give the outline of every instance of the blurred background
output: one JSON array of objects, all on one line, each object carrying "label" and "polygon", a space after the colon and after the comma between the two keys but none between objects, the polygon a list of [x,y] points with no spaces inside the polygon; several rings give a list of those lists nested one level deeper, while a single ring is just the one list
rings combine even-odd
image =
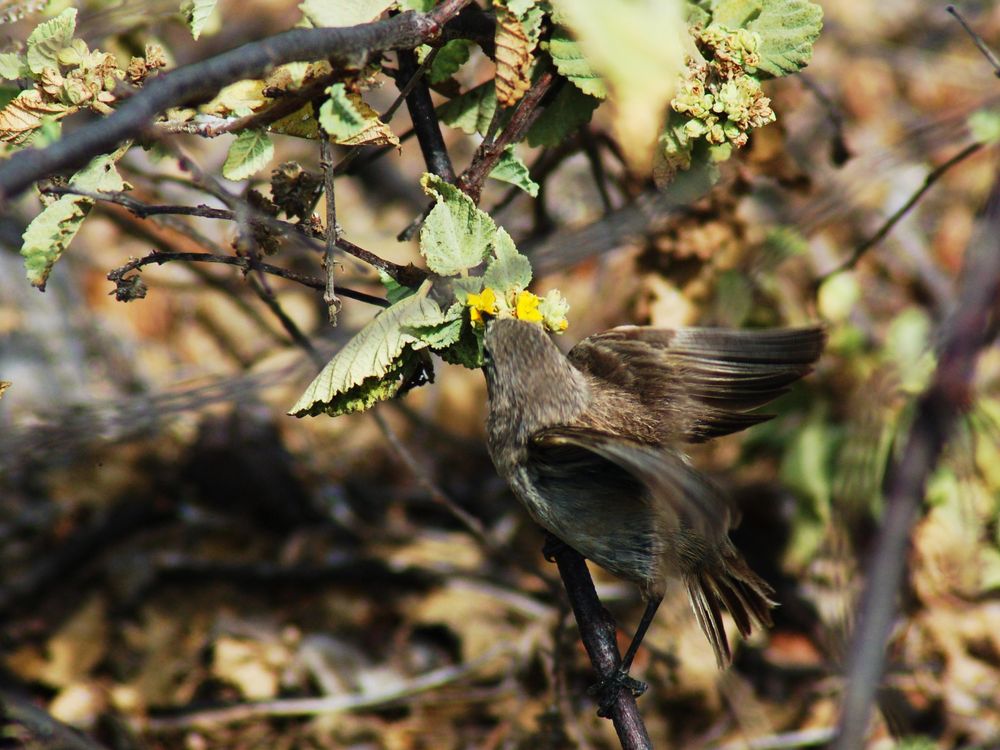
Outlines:
[{"label": "blurred background", "polygon": [[[363,415],[296,419],[285,415],[316,369],[238,269],[178,263],[144,269],[147,297],[118,303],[106,273],[152,250],[231,249],[235,230],[227,223],[185,219],[205,241],[200,245],[166,221],[141,221],[114,206],[97,206],[41,294],[24,280],[19,237],[40,206],[30,195],[0,218],[0,379],[12,382],[0,401],[0,682],[22,712],[33,706],[115,748],[614,748],[618,741],[585,692],[594,679],[553,567],[541,555],[542,536],[494,473],[484,444],[485,384],[480,373],[437,362],[435,382]],[[720,673],[681,590],[669,592],[632,671],[651,686],[639,703],[656,747],[755,748],[822,746],[832,735],[864,565],[881,514],[881,482],[934,366],[934,340],[954,301],[959,269],[997,169],[995,148],[982,147],[947,170],[853,270],[828,276],[920,188],[929,173],[975,142],[968,118],[998,108],[1000,81],[943,4],[907,1],[824,0],[824,29],[806,73],[766,84],[778,118],[723,167],[723,181],[683,213],[637,210],[650,187],[625,174],[600,111],[586,133],[547,154],[524,150],[542,189],[536,200],[492,182],[480,203],[534,260],[537,292],[557,286],[573,305],[561,347],[618,324],[763,326],[825,321],[831,339],[816,371],[775,405],[779,419],[694,450],[692,460],[726,488],[743,515],[734,540],[776,592],[775,628],[737,646],[734,668]],[[971,406],[931,478],[912,548],[870,747],[1000,747],[1000,351],[994,345],[979,360]],[[196,44],[166,2],[79,3],[78,32],[90,45],[111,51],[155,39],[182,65],[290,27],[301,17],[294,2],[221,1],[216,25]],[[348,240],[399,263],[420,262],[415,243],[395,238],[423,209],[421,153],[413,139],[337,182],[338,220]],[[378,309],[345,299],[338,328],[329,327],[320,292],[270,277],[274,301],[327,358]],[[211,203],[182,183],[159,178],[182,173],[135,149],[120,165],[136,196],[151,202]],[[636,590],[594,568],[599,593],[627,642],[643,609]],[[232,137],[185,137],[178,141],[204,171],[218,173]],[[971,1],[959,9],[987,42],[1000,47],[1000,8]],[[319,171],[315,143],[279,135],[276,158]],[[381,295],[372,269],[343,256],[339,284]],[[316,252],[289,243],[273,262],[319,276]],[[477,143],[459,130],[444,129],[454,163],[464,168]],[[22,40],[42,17],[33,12],[0,28],[0,41]],[[5,729],[13,746],[51,747],[15,721]],[[463,70],[469,85],[490,78],[493,64],[481,54]],[[365,98],[383,112],[398,92],[389,78]],[[390,123],[397,135],[410,129],[405,106]],[[217,706],[261,701],[255,708],[219,713]],[[318,696],[327,702],[311,708],[294,700]]]}]

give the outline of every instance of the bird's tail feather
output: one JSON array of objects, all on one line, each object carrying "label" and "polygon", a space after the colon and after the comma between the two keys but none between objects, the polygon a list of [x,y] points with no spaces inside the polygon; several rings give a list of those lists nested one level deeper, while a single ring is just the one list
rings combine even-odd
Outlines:
[{"label": "bird's tail feather", "polygon": [[722,620],[722,607],[729,611],[742,637],[749,637],[755,622],[760,628],[772,625],[770,610],[776,604],[769,598],[774,591],[766,582],[752,571],[740,554],[733,549],[725,552],[721,564],[715,569],[698,571],[685,577],[691,604],[698,622],[713,648],[720,668],[724,668],[731,662],[732,654]]}]

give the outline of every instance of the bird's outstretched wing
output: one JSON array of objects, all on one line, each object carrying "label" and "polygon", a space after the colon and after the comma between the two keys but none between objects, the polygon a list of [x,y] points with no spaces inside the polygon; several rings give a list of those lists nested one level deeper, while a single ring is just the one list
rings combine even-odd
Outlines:
[{"label": "bird's outstretched wing", "polygon": [[809,373],[824,347],[825,333],[820,327],[738,331],[708,328],[663,329],[650,327],[624,326],[583,339],[567,355],[579,370],[627,394],[650,412],[650,422],[661,425],[660,441],[677,440],[695,443],[739,431],[769,419],[773,416],[748,412],[782,395],[790,384]]}]

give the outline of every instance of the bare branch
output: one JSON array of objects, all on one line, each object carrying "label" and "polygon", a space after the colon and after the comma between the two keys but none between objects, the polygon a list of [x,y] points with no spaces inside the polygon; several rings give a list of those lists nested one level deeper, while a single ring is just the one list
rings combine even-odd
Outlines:
[{"label": "bare branch", "polygon": [[1000,295],[1000,179],[998,175],[980,229],[967,250],[956,310],[944,330],[938,365],[930,386],[917,403],[916,415],[901,455],[886,477],[885,514],[869,570],[868,582],[862,600],[859,624],[853,640],[847,671],[847,687],[835,750],[853,750],[864,745],[871,709],[884,667],[886,646],[896,608],[895,602],[905,570],[906,553],[911,531],[924,497],[927,480],[936,465],[957,416],[970,407],[972,380],[979,351],[997,331],[997,300]]}]

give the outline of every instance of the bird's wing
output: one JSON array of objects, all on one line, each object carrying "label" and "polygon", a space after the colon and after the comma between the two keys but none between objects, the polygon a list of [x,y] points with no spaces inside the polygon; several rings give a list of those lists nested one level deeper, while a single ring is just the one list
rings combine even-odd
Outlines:
[{"label": "bird's wing", "polygon": [[657,531],[663,533],[686,529],[694,533],[692,537],[715,542],[729,531],[731,518],[729,503],[719,488],[687,463],[678,453],[631,441],[598,430],[569,426],[558,426],[539,431],[531,439],[528,447],[529,463],[538,481],[549,491],[590,498],[606,507],[610,513],[620,512],[626,503],[640,503],[648,509],[656,507]]},{"label": "bird's wing", "polygon": [[567,356],[580,371],[632,395],[663,425],[664,438],[697,442],[732,433],[770,419],[771,415],[747,412],[782,395],[790,384],[810,372],[825,343],[825,332],[819,327],[787,329],[737,331],[711,328],[662,329],[648,327],[624,326],[586,338],[573,347]]}]

